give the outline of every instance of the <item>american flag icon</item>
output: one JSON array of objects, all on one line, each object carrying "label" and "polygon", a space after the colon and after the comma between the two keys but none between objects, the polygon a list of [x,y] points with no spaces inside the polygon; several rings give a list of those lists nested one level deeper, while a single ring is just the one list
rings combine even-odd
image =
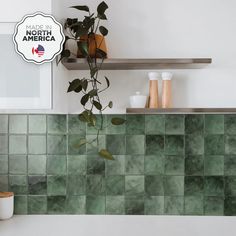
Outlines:
[{"label": "american flag icon", "polygon": [[45,50],[43,46],[42,45],[38,45],[38,47],[34,48],[33,46],[32,51],[33,56],[35,54],[39,56],[37,57],[40,57],[44,55]]}]

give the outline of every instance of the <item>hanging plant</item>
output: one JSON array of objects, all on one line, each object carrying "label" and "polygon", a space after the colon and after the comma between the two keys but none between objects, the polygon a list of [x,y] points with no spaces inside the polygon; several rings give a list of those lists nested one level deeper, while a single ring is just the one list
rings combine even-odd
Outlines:
[{"label": "hanging plant", "polygon": [[[90,71],[90,76],[87,78],[77,78],[70,82],[67,92],[72,92],[83,95],[80,102],[83,107],[83,112],[79,115],[79,119],[90,127],[94,127],[97,132],[96,138],[89,142],[85,139],[80,140],[80,142],[77,146],[78,148],[84,145],[96,142],[99,147],[99,134],[104,128],[104,122],[103,111],[114,106],[112,100],[107,104],[102,104],[100,97],[101,94],[110,87],[110,81],[106,76],[101,80],[99,77],[99,73],[102,68],[103,63],[107,56],[107,51],[105,42],[105,38],[108,34],[108,29],[100,24],[102,21],[107,20],[106,12],[108,5],[104,2],[102,2],[98,5],[96,13],[91,13],[88,6],[72,6],[72,8],[85,12],[87,14],[81,22],[76,18],[72,19],[68,18],[65,23],[64,27],[66,31],[66,37],[61,56],[58,62],[59,63],[62,59],[71,57],[72,55],[85,58]],[[77,42],[77,54],[75,55],[66,47],[66,43],[70,40]],[[104,158],[110,160],[114,159],[112,154],[105,147],[99,151],[99,155]],[[111,125],[121,125],[125,123],[125,120],[117,117],[111,119]],[[94,114],[96,109],[99,113],[101,122],[97,122],[97,116]]]}]

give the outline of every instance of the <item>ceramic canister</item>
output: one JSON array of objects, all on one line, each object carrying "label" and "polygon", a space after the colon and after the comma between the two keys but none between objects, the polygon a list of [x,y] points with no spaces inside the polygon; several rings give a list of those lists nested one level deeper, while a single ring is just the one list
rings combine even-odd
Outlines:
[{"label": "ceramic canister", "polygon": [[11,192],[0,192],[0,220],[5,220],[11,218],[13,216],[14,206],[14,194]]},{"label": "ceramic canister", "polygon": [[140,92],[136,92],[136,94],[132,96],[130,96],[130,102],[131,108],[145,108],[147,99],[147,96],[143,95],[140,94]]}]

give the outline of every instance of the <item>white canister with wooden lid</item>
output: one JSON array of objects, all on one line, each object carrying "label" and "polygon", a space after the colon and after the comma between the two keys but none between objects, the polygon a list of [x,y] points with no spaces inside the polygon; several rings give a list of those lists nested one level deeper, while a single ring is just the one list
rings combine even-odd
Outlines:
[{"label": "white canister with wooden lid", "polygon": [[14,206],[14,194],[11,192],[0,192],[0,220],[5,220],[11,218],[13,216]]},{"label": "white canister with wooden lid", "polygon": [[163,72],[162,75],[162,108],[172,108],[172,80],[173,74],[169,72]]}]

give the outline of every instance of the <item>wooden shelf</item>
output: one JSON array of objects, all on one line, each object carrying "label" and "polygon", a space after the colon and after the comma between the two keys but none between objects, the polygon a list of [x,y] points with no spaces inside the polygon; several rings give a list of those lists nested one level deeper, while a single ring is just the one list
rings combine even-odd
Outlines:
[{"label": "wooden shelf", "polygon": [[140,108],[127,108],[126,111],[126,113],[131,114],[170,114],[193,114],[197,113],[210,114],[217,114],[221,113],[224,114],[228,113],[229,114],[236,113],[236,108],[178,108],[162,109],[158,109]]},{"label": "wooden shelf", "polygon": [[[212,63],[212,59],[210,58],[189,58],[169,59],[165,58],[167,59],[105,59],[102,69],[105,70],[144,70],[167,69],[197,69],[202,68]],[[63,60],[62,62],[65,67],[69,70],[87,70],[89,69],[86,61],[85,59],[72,58],[68,58],[70,59]]]}]

